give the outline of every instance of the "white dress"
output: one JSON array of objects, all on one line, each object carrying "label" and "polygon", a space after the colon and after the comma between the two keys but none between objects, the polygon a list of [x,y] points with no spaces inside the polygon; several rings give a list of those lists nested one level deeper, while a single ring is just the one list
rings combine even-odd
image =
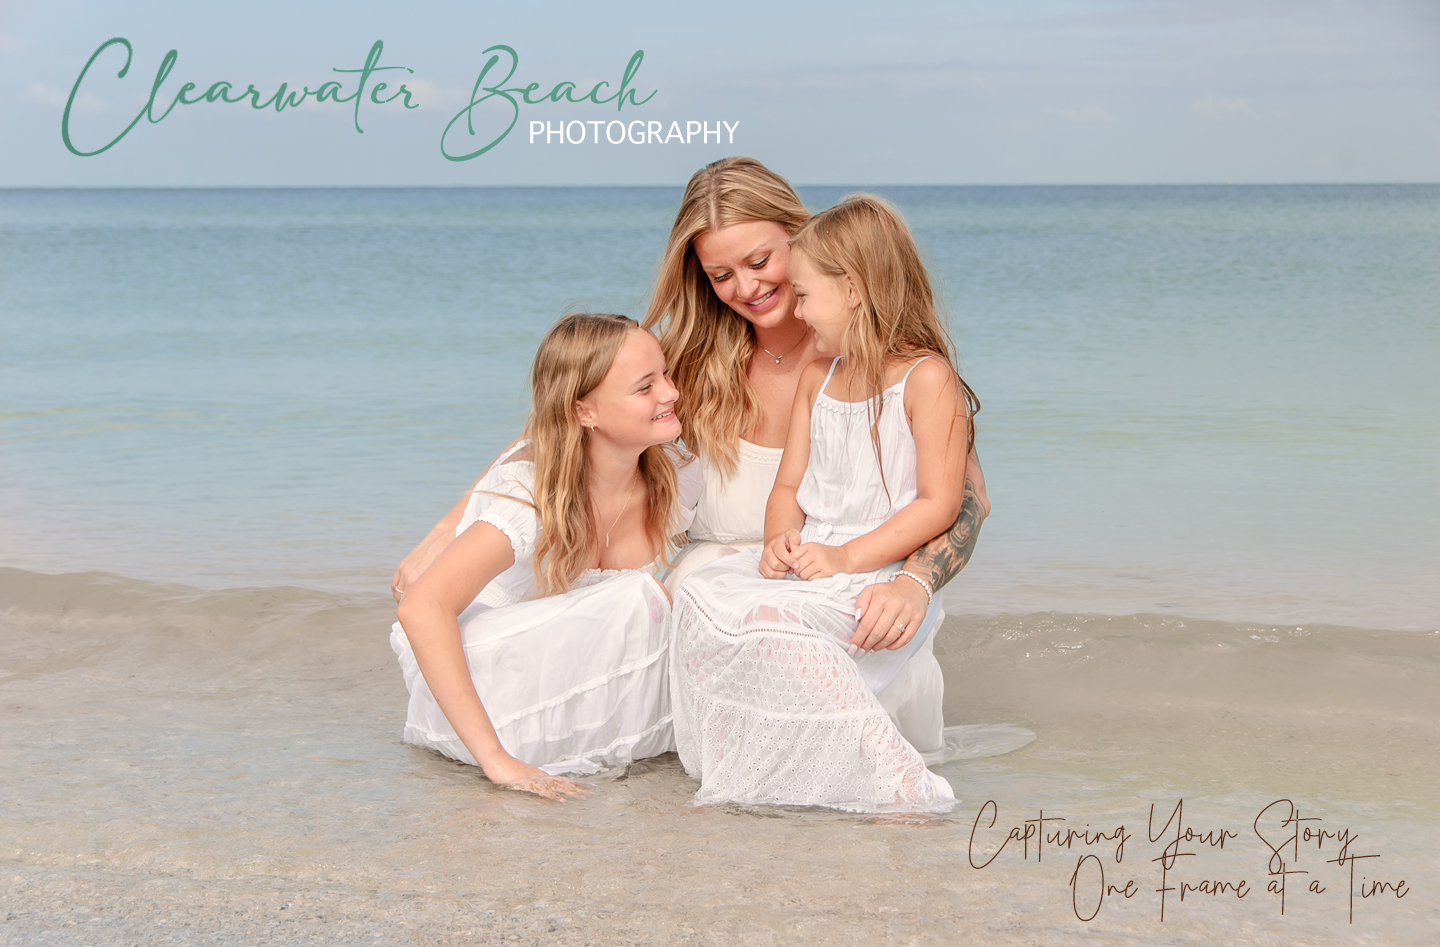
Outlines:
[{"label": "white dress", "polygon": [[[524,442],[500,458],[474,489],[456,535],[478,521],[492,524],[511,541],[516,563],[485,586],[459,618],[463,647],[476,690],[506,752],[549,773],[589,772],[674,750],[668,680],[670,607],[653,565],[640,570],[590,570],[564,594],[534,598],[533,556],[539,525],[530,501],[535,470],[529,461],[505,461]],[[390,636],[410,695],[403,740],[467,763],[475,763],[435,701],[419,669],[405,632],[397,621]],[[679,470],[682,522],[688,522],[699,494],[700,478],[694,463]]]},{"label": "white dress", "polygon": [[[689,533],[691,542],[664,581],[673,598],[686,577],[702,566],[743,549],[762,546],[765,509],[783,453],[783,448],[768,448],[739,439],[735,471],[727,476],[703,453],[697,459],[703,482],[701,497]],[[892,681],[876,694],[909,743],[923,752],[940,752],[945,746],[943,711],[944,678],[933,652],[936,631],[946,617],[937,593],[915,636],[918,649],[905,652],[909,656]]]},{"label": "white dress", "polygon": [[[918,633],[906,649],[850,656],[847,649],[856,627],[855,601],[864,587],[887,579],[902,567],[899,561],[865,574],[841,574],[813,581],[765,579],[758,574],[759,550],[749,549],[714,561],[689,575],[676,600],[671,676],[677,746],[685,770],[703,782],[695,801],[829,806],[854,811],[946,811],[955,801],[947,781],[931,772],[876,697],[925,646]],[[879,426],[884,474],[873,453],[867,404],[836,401],[821,390],[811,411],[811,458],[796,498],[807,516],[801,539],[837,545],[877,528],[917,496],[915,446],[903,408],[907,377],[883,393]]]},{"label": "white dress", "polygon": [[684,579],[697,568],[744,548],[759,547],[763,542],[765,508],[777,474],[784,448],[767,448],[740,438],[738,444],[735,470],[727,475],[703,453],[695,461],[703,483],[695,515],[688,532],[690,541],[665,579],[665,583],[673,598]]}]

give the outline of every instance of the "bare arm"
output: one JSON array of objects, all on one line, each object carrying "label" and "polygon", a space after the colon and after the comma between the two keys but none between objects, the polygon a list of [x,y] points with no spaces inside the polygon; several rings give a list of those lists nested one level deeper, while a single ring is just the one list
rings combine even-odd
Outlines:
[{"label": "bare arm", "polygon": [[397,610],[397,617],[409,641],[424,680],[452,728],[489,779],[498,784],[510,784],[553,798],[578,788],[567,780],[556,779],[510,755],[502,746],[471,677],[457,618],[483,587],[516,561],[508,538],[490,523],[478,522],[453,540],[409,591]]},{"label": "bare arm", "polygon": [[[914,552],[906,561],[902,569],[925,578],[935,594],[961,571],[971,558],[983,521],[991,509],[977,455],[973,451],[968,455],[964,477],[964,489],[960,512],[950,528]],[[893,581],[873,585],[862,591],[857,603],[862,615],[854,640],[856,645],[867,650],[902,647],[909,642],[927,611],[930,598],[920,584],[903,575]],[[897,624],[906,626],[906,632],[892,638],[889,632]]]},{"label": "bare arm", "polygon": [[810,414],[826,368],[824,361],[810,363],[802,373],[792,406],[792,415],[785,447],[774,485],[767,501],[765,521],[764,549],[759,569],[761,576],[778,580],[795,567],[794,551],[800,544],[800,529],[804,524],[805,516],[798,503],[797,492],[808,465],[810,446]]},{"label": "bare arm", "polygon": [[837,572],[864,573],[901,559],[947,529],[960,510],[963,498],[962,483],[969,423],[960,400],[958,380],[947,364],[939,360],[926,360],[914,366],[904,398],[916,449],[916,497],[878,527],[837,547],[813,543],[804,544],[796,554],[797,574],[806,579],[827,576]]},{"label": "bare arm", "polygon": [[990,511],[990,505],[985,490],[984,477],[977,456],[972,452],[967,459],[962,503],[958,517],[949,529],[921,547],[907,559],[903,568],[926,579],[936,594],[962,570],[971,558],[983,521]]},{"label": "bare arm", "polygon": [[[494,465],[493,460],[451,509],[411,551],[399,564],[392,578],[392,594],[398,602],[435,560],[456,538],[455,532],[462,518],[470,497],[478,483]],[[513,448],[520,438],[516,438],[502,451],[501,455]]]}]

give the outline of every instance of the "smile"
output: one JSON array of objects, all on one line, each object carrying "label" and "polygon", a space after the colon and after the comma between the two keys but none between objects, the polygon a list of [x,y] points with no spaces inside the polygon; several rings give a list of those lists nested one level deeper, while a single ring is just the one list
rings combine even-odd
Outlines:
[{"label": "smile", "polygon": [[775,295],[778,290],[778,286],[757,299],[748,301],[744,304],[753,309],[761,308],[769,302]]},{"label": "smile", "polygon": [[664,421],[674,417],[673,409],[669,409],[662,413],[652,417],[652,421]]}]

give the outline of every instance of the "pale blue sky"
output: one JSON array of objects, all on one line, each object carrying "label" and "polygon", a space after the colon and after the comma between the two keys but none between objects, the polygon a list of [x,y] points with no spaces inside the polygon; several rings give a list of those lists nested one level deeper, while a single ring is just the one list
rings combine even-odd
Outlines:
[{"label": "pale blue sky", "polygon": [[[810,184],[1440,181],[1440,3],[1433,0],[1186,2],[830,3],[731,2],[706,6],[657,3],[248,3],[241,5],[0,0],[0,186],[680,184],[703,162],[734,152],[755,155],[798,182]],[[356,135],[348,106],[309,103],[278,115],[235,104],[180,107],[160,125],[143,122],[113,149],[91,159],[72,156],[60,142],[61,109],[90,53],[113,35],[134,43],[135,59],[125,80],[114,77],[124,55],[114,49],[88,77],[73,117],[77,139],[94,147],[136,116],[167,49],[180,55],[161,96],[168,103],[182,82],[254,84],[267,98],[281,81],[315,88],[341,68],[358,68],[376,38],[386,42],[382,65],[404,65],[419,108],[366,107]],[[440,153],[440,132],[467,100],[487,47],[498,42],[517,49],[519,83],[616,81],[634,50],[646,51],[635,86],[653,100],[620,113],[589,104],[527,106],[511,136],[480,159],[450,163]],[[733,144],[529,145],[527,121],[614,119],[738,123]]]}]

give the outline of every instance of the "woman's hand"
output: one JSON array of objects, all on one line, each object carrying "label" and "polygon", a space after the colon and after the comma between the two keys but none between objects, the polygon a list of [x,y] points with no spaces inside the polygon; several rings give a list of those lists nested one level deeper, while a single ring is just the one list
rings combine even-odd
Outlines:
[{"label": "woman's hand", "polygon": [[589,788],[564,777],[550,775],[537,768],[506,754],[502,756],[487,760],[482,766],[485,775],[499,788],[532,793],[549,799],[564,802],[567,796],[582,797],[591,793]]},{"label": "woman's hand", "polygon": [[793,550],[795,563],[791,570],[802,579],[807,580],[829,577],[839,573],[847,573],[854,570],[845,546],[831,546],[812,542],[801,544]]},{"label": "woman's hand", "polygon": [[765,544],[759,568],[760,576],[770,579],[783,579],[787,573],[794,571],[795,563],[794,549],[801,546],[800,532],[793,528],[784,531]]},{"label": "woman's hand", "polygon": [[448,530],[442,528],[442,522],[403,559],[395,571],[391,584],[392,594],[398,604],[406,592],[454,539],[454,525],[450,526]]},{"label": "woman's hand", "polygon": [[903,576],[900,581],[878,583],[864,588],[857,599],[858,627],[852,639],[852,647],[862,651],[891,650],[899,649],[909,643],[922,624],[928,607],[928,601],[920,584]]}]

